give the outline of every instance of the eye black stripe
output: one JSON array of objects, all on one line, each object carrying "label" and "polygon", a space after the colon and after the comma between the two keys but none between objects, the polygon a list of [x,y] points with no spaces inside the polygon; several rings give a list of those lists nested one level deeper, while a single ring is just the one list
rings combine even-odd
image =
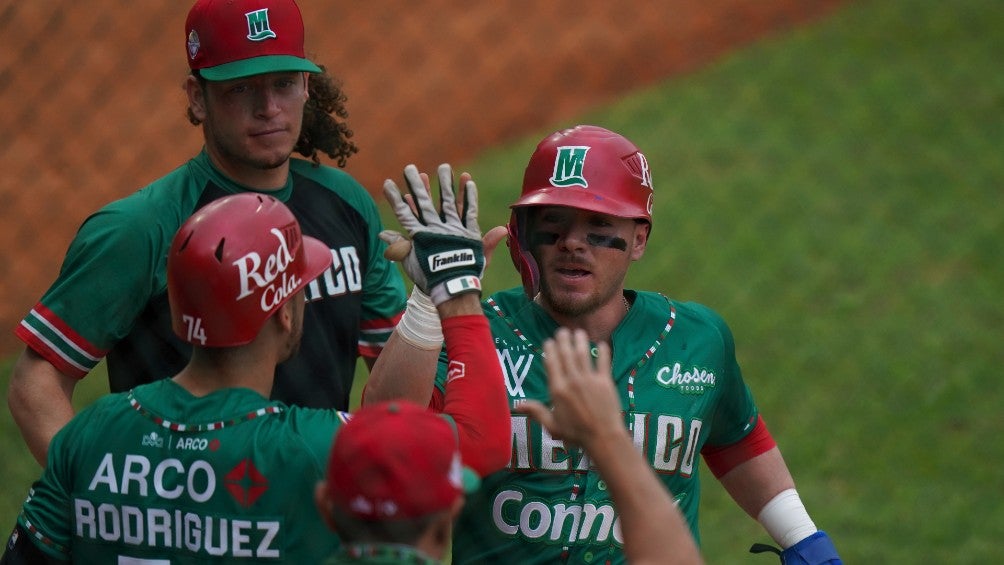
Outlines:
[{"label": "eye black stripe", "polygon": [[592,246],[597,247],[606,247],[626,251],[627,247],[627,242],[622,238],[614,236],[607,236],[589,233],[591,234],[587,234],[587,243]]}]

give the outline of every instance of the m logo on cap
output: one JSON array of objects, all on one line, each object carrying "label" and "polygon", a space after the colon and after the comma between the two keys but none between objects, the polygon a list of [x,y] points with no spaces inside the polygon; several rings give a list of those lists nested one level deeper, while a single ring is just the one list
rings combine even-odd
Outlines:
[{"label": "m logo on cap", "polygon": [[254,41],[261,41],[272,38],[278,37],[270,28],[268,17],[268,8],[264,8],[256,11],[245,13],[248,25],[248,34],[247,39]]},{"label": "m logo on cap", "polygon": [[563,146],[558,148],[555,159],[554,172],[549,180],[554,187],[565,187],[578,185],[588,189],[588,183],[583,175],[583,171],[586,154],[590,148],[589,146]]}]

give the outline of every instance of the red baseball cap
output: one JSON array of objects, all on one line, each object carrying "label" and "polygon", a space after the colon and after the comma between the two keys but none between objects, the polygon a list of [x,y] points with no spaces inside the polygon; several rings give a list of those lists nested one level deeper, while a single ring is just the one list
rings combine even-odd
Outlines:
[{"label": "red baseball cap", "polygon": [[411,402],[396,400],[363,407],[337,433],[330,453],[326,483],[327,495],[334,504],[349,514],[364,520],[378,520],[419,517],[450,508],[461,494],[474,492],[480,486],[480,479],[474,471],[462,465],[457,436],[452,425],[445,417]]},{"label": "red baseball cap", "polygon": [[273,72],[300,71],[318,73],[322,70],[304,56],[304,27],[300,11],[294,0],[198,0],[190,10],[186,22],[186,43],[189,66],[208,80],[220,81]]}]

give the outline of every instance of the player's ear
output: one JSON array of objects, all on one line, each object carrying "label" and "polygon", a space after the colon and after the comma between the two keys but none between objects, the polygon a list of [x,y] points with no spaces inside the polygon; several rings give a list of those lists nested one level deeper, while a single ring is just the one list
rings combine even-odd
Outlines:
[{"label": "player's ear", "polygon": [[205,121],[207,114],[205,98],[205,91],[201,82],[194,76],[190,74],[186,79],[184,84],[184,88],[188,97],[189,111],[192,117],[199,123]]},{"label": "player's ear", "polygon": [[637,260],[642,257],[647,246],[647,243],[651,228],[651,224],[644,221],[638,221],[635,225],[633,241],[631,251],[631,256],[632,260]]},{"label": "player's ear", "polygon": [[326,495],[326,482],[322,480],[316,484],[314,494],[314,499],[316,507],[324,522],[331,531],[337,532],[332,516],[332,504]]},{"label": "player's ear", "polygon": [[293,309],[294,308],[293,303],[297,296],[295,296],[280,306],[273,316],[283,332],[287,334],[292,332],[295,321]]}]

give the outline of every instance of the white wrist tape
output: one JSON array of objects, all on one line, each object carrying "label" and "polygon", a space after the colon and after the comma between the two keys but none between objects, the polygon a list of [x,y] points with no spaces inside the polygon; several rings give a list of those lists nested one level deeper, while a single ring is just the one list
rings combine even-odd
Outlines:
[{"label": "white wrist tape", "polygon": [[399,337],[414,347],[423,350],[440,350],[444,340],[441,323],[438,312],[431,299],[420,290],[418,286],[414,286],[405,311],[396,327]]},{"label": "white wrist tape", "polygon": [[760,511],[757,520],[778,544],[785,550],[818,530],[809,516],[796,490],[792,488],[781,492],[768,502]]}]

